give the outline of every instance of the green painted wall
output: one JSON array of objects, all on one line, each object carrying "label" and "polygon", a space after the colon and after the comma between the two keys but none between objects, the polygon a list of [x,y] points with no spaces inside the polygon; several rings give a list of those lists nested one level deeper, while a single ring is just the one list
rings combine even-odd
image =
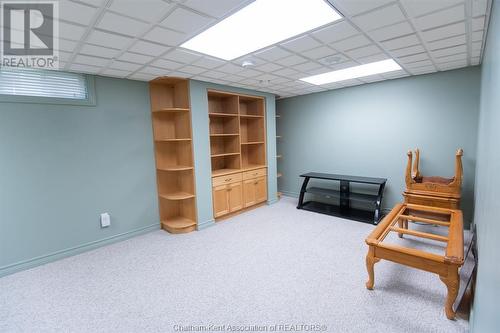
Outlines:
[{"label": "green painted wall", "polygon": [[[144,82],[99,77],[95,77],[97,106],[80,106],[22,103],[0,103],[0,275],[5,274],[97,246],[115,240],[159,227],[148,83]],[[99,216],[103,212],[110,212],[113,224],[108,228],[100,229]]]},{"label": "green painted wall", "polygon": [[190,91],[192,118],[196,191],[197,201],[198,229],[201,229],[214,223],[212,199],[211,168],[209,133],[208,103],[207,90],[211,89],[266,97],[266,102],[267,149],[268,169],[268,204],[274,203],[277,199],[276,194],[277,190],[276,171],[276,157],[275,99],[275,95],[255,91],[237,88],[200,81],[190,80]]},{"label": "green painted wall", "polygon": [[277,167],[285,175],[279,179],[279,190],[295,197],[300,190],[301,180],[299,174],[312,171],[388,178],[383,206],[389,208],[402,199],[401,193],[404,189],[404,174],[407,160],[406,151],[417,146],[421,149],[421,169],[425,174],[434,175],[452,176],[454,172],[454,155],[457,148],[462,147],[464,151],[463,209],[467,220],[471,219],[473,197],[479,100],[480,67],[464,69],[387,81],[296,97],[277,100],[277,113],[281,114],[276,132],[284,137],[278,144],[278,152],[284,157]]},{"label": "green painted wall", "polygon": [[500,8],[499,2],[494,2],[492,9],[482,69],[480,112],[476,182],[474,221],[477,227],[478,247],[478,264],[477,285],[471,323],[473,332],[481,333],[500,332],[500,319],[498,307],[498,302],[500,298],[500,266],[499,262],[500,244],[499,240],[500,232],[499,204],[500,192],[500,151],[499,147],[500,139]]}]

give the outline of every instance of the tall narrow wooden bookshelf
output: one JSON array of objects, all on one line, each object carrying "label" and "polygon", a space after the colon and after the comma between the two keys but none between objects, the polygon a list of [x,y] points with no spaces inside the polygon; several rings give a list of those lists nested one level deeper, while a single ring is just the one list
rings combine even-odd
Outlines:
[{"label": "tall narrow wooden bookshelf", "polygon": [[177,78],[163,77],[150,81],[150,93],[152,113],[152,120],[156,162],[158,196],[161,224],[163,229],[171,233],[184,233],[194,231],[197,225],[195,197],[194,174],[191,123],[191,114],[190,110],[188,80]]},{"label": "tall narrow wooden bookshelf", "polygon": [[[283,156],[280,151],[279,147],[280,147],[279,142],[281,138],[282,137],[277,135],[276,137],[277,143],[277,154],[276,156],[278,168],[277,176],[278,182],[282,176],[282,174],[280,171],[281,161],[283,158]],[[276,129],[279,130],[279,121],[281,117],[281,115],[280,114],[276,114]],[[281,199],[282,193],[278,191],[277,193],[277,197]]]},{"label": "tall narrow wooden bookshelf", "polygon": [[211,157],[213,191],[214,213],[215,218],[267,201],[267,177],[265,112],[264,101],[262,97],[215,91],[208,91],[208,104]]}]

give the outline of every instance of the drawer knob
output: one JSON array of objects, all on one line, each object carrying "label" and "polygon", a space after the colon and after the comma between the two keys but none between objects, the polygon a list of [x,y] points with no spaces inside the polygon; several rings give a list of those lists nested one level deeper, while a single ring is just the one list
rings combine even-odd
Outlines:
[{"label": "drawer knob", "polygon": [[231,178],[228,178],[224,180],[226,181],[226,182],[231,180]]}]

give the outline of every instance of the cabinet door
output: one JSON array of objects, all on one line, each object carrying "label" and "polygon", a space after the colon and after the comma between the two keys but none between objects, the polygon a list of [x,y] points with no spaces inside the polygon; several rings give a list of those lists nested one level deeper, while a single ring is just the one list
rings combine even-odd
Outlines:
[{"label": "cabinet door", "polygon": [[256,179],[249,179],[251,180],[247,180],[243,181],[243,195],[244,207],[248,207],[253,205],[256,204],[256,193],[255,191],[256,187],[255,185]]},{"label": "cabinet door", "polygon": [[229,205],[227,185],[221,185],[223,186],[218,186],[213,188],[213,199],[214,213],[214,217],[216,218],[229,213]]},{"label": "cabinet door", "polygon": [[243,208],[242,188],[242,184],[240,181],[239,183],[235,183],[228,185],[229,211],[232,212],[239,210]]},{"label": "cabinet door", "polygon": [[255,198],[256,203],[260,203],[266,201],[267,199],[267,178],[265,177],[260,177],[254,180],[256,181],[255,188]]}]

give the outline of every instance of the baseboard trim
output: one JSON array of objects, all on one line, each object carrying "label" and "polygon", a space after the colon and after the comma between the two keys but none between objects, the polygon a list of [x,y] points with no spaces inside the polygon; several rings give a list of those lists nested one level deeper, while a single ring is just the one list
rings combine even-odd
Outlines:
[{"label": "baseboard trim", "polygon": [[215,225],[215,220],[213,219],[205,221],[204,222],[198,223],[197,228],[198,231],[200,231],[207,228],[212,226]]},{"label": "baseboard trim", "polygon": [[276,203],[280,200],[277,198],[273,198],[275,199],[268,200],[267,203],[269,205],[271,205]]},{"label": "baseboard trim", "polygon": [[12,274],[24,270],[35,267],[58,260],[85,252],[107,245],[128,239],[137,236],[156,230],[160,230],[160,224],[158,223],[119,234],[102,239],[86,243],[81,245],[58,251],[45,255],[22,261],[12,264],[6,266],[0,267],[0,277]]},{"label": "baseboard trim", "polygon": [[285,191],[283,190],[281,191],[282,195],[290,197],[297,198],[299,197],[299,193],[297,192]]}]

